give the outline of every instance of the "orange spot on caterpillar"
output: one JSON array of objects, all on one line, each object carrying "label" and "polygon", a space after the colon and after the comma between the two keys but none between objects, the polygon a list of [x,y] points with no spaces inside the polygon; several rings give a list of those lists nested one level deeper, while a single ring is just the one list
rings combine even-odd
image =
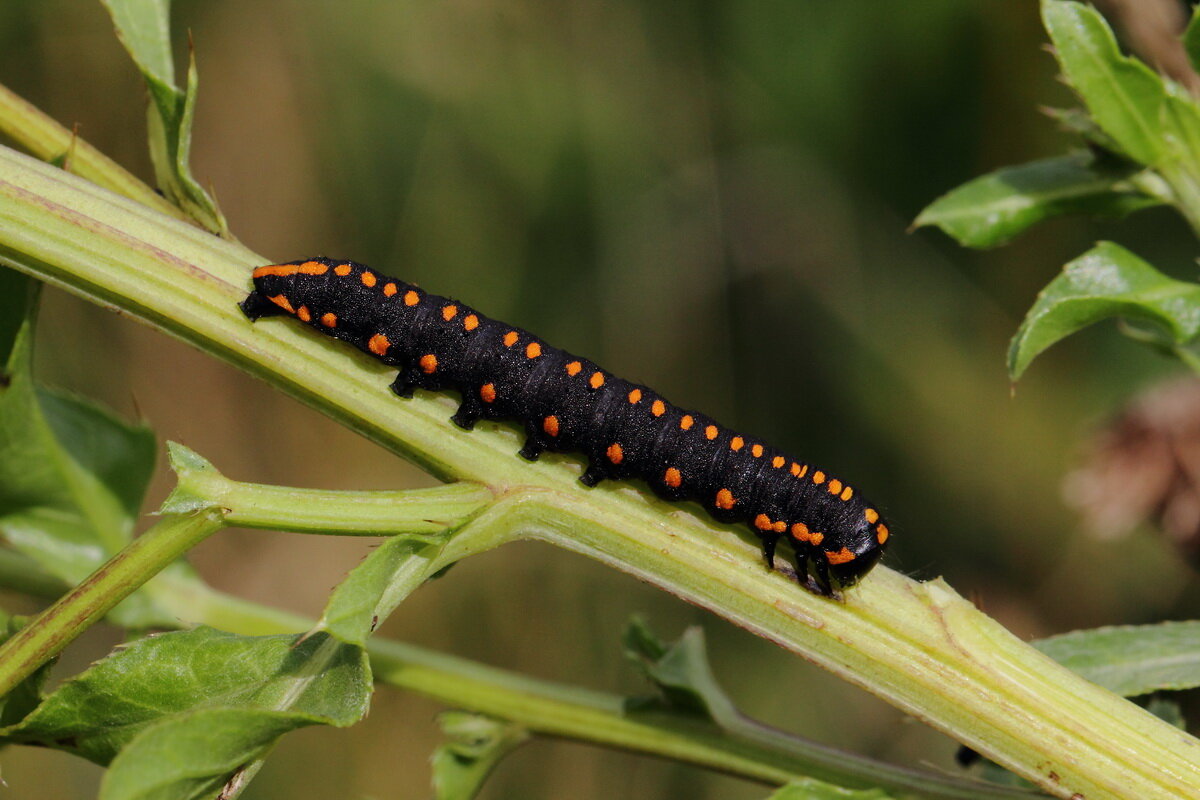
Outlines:
[{"label": "orange spot on caterpillar", "polygon": [[822,543],[825,537],[823,533],[819,532],[811,532],[809,539],[810,543],[814,545],[818,545]]},{"label": "orange spot on caterpillar", "polygon": [[765,514],[759,513],[754,519],[754,526],[760,530],[766,531],[773,529],[773,524],[769,517]]},{"label": "orange spot on caterpillar", "polygon": [[842,492],[839,498],[843,501],[849,501],[853,495],[853,489],[847,485]]},{"label": "orange spot on caterpillar", "polygon": [[309,322],[311,319],[311,314],[307,306],[301,306],[297,311],[298,318],[305,322]]},{"label": "orange spot on caterpillar", "polygon": [[799,478],[803,478],[807,473],[808,469],[808,465],[806,464],[802,466],[802,467],[796,477]]},{"label": "orange spot on caterpillar", "polygon": [[783,467],[786,462],[785,458],[781,456],[775,456],[772,461],[772,466],[775,468],[779,468]]},{"label": "orange spot on caterpillar", "polygon": [[419,365],[422,371],[427,374],[431,374],[435,372],[438,365],[438,361],[435,354],[425,354],[419,360]]},{"label": "orange spot on caterpillar", "polygon": [[390,342],[385,335],[377,333],[370,338],[368,342],[368,349],[373,353],[379,356],[385,355],[390,347]]},{"label": "orange spot on caterpillar", "polygon": [[578,361],[574,361],[567,364],[565,368],[567,373],[572,377],[578,374],[582,369],[582,364]]},{"label": "orange spot on caterpillar", "polygon": [[637,404],[642,398],[642,393],[640,389],[635,389],[630,392],[628,396],[628,400],[630,404]]},{"label": "orange spot on caterpillar", "polygon": [[781,520],[773,523],[772,530],[777,533],[782,533],[786,530],[787,526],[786,522]]},{"label": "orange spot on caterpillar", "polygon": [[328,266],[316,261],[308,261],[298,266],[298,272],[302,274],[311,275],[324,275],[328,270]]},{"label": "orange spot on caterpillar", "polygon": [[589,380],[589,384],[592,389],[599,389],[604,385],[605,379],[603,373],[599,371],[595,371],[591,376]]},{"label": "orange spot on caterpillar", "polygon": [[813,483],[819,485],[825,481],[826,477],[825,473],[819,470],[813,473],[812,479]]},{"label": "orange spot on caterpillar", "polygon": [[362,283],[369,288],[372,288],[376,285],[377,281],[375,274],[369,271],[364,271],[360,277]]},{"label": "orange spot on caterpillar", "polygon": [[268,298],[269,300],[289,313],[296,313],[286,296],[281,294]]},{"label": "orange spot on caterpillar", "polygon": [[869,524],[873,524],[877,522],[879,518],[877,511],[872,508],[865,509],[864,515]]},{"label": "orange spot on caterpillar", "polygon": [[710,425],[706,427],[705,432],[706,438],[710,440],[717,438],[719,432],[717,427],[714,425]]},{"label": "orange spot on caterpillar", "polygon": [[694,418],[690,415],[684,415],[680,421],[680,428],[685,431],[690,429],[694,423]]},{"label": "orange spot on caterpillar", "polygon": [[383,294],[388,297],[394,296],[398,292],[398,288],[395,283],[391,282],[384,285]]},{"label": "orange spot on caterpillar", "polygon": [[408,290],[403,297],[403,301],[406,306],[414,306],[418,304],[420,299],[418,293],[413,290]]},{"label": "orange spot on caterpillar", "polygon": [[253,270],[252,274],[252,278],[256,279],[269,276],[286,276],[295,274],[297,272],[295,265],[268,265],[261,266]]},{"label": "orange spot on caterpillar", "polygon": [[334,268],[334,271],[337,276],[346,277],[351,271],[351,266],[348,264],[341,264]]},{"label": "orange spot on caterpillar", "polygon": [[450,321],[457,315],[458,309],[456,305],[451,304],[444,307],[442,311],[442,316],[445,321]]},{"label": "orange spot on caterpillar", "polygon": [[615,464],[620,464],[623,460],[623,449],[619,443],[613,443],[606,449],[606,454],[610,461]]},{"label": "orange spot on caterpillar", "polygon": [[730,448],[735,451],[739,451],[744,445],[744,440],[741,436],[736,436],[731,439],[730,444]]},{"label": "orange spot on caterpillar", "polygon": [[506,347],[512,347],[517,341],[520,335],[515,331],[510,331],[503,337],[503,342]]},{"label": "orange spot on caterpillar", "polygon": [[719,508],[725,510],[729,510],[735,505],[736,501],[731,491],[726,488],[722,488],[716,493],[715,505]]},{"label": "orange spot on caterpillar", "polygon": [[325,326],[331,328],[336,327],[337,321],[337,315],[331,312],[323,314],[319,321]]},{"label": "orange spot on caterpillar", "polygon": [[473,314],[465,316],[463,323],[465,330],[472,331],[477,328],[479,324],[479,320],[477,316]]},{"label": "orange spot on caterpillar", "polygon": [[890,533],[885,524],[879,524],[876,529],[877,533],[877,541],[881,546],[888,540]]},{"label": "orange spot on caterpillar", "polygon": [[792,462],[790,469],[791,475],[798,477],[800,474],[800,466],[797,462]]},{"label": "orange spot on caterpillar", "polygon": [[840,480],[834,479],[829,482],[827,489],[829,493],[835,495],[839,494],[842,488],[842,484]]},{"label": "orange spot on caterpillar", "polygon": [[790,530],[791,536],[799,541],[809,541],[810,534],[807,526],[803,523],[796,523],[791,526]]},{"label": "orange spot on caterpillar", "polygon": [[764,448],[759,444],[754,444],[751,449],[753,456],[757,458],[762,456],[764,452]]},{"label": "orange spot on caterpillar", "polygon": [[497,395],[494,384],[489,383],[481,386],[480,391],[480,395],[482,400],[487,403],[491,403],[495,401]]},{"label": "orange spot on caterpillar", "polygon": [[656,417],[662,416],[666,410],[665,403],[661,400],[655,400],[652,405],[652,414]]},{"label": "orange spot on caterpillar", "polygon": [[848,548],[844,547],[838,551],[825,551],[826,559],[830,564],[839,565],[854,560],[855,556]]},{"label": "orange spot on caterpillar", "polygon": [[532,359],[542,356],[542,350],[541,345],[537,342],[532,342],[527,347],[525,353],[527,358]]},{"label": "orange spot on caterpillar", "polygon": [[681,484],[682,480],[682,476],[679,470],[674,467],[670,467],[665,471],[663,480],[665,484],[672,488],[678,488]]},{"label": "orange spot on caterpillar", "polygon": [[544,418],[543,424],[543,428],[546,433],[551,436],[557,436],[559,432],[559,422],[556,416],[551,415]]}]

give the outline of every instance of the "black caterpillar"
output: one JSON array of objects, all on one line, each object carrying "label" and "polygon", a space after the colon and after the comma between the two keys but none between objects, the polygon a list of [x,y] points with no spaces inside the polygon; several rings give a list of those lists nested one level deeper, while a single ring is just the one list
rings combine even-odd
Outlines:
[{"label": "black caterpillar", "polygon": [[746,522],[762,540],[768,565],[773,568],[776,543],[786,535],[794,548],[797,576],[810,591],[827,596],[858,581],[880,559],[890,532],[878,513],[856,490],[823,471],[755,439],[723,427],[705,415],[678,408],[647,387],[620,379],[591,362],[546,344],[524,330],[493,320],[454,300],[428,293],[357,263],[320,257],[254,269],[254,290],[240,306],[251,319],[287,313],[326,334],[351,343],[401,371],[391,387],[400,396],[410,396],[414,388],[460,391],[463,401],[452,421],[469,430],[478,419],[519,419],[529,434],[520,455],[532,460],[545,450],[583,452],[590,462],[580,481],[591,487],[603,479],[641,478],[659,495],[670,500],[697,500],[719,522]]}]

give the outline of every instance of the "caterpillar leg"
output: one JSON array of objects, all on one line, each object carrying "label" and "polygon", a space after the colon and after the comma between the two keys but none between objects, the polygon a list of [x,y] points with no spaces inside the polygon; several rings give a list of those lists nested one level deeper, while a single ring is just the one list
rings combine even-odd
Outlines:
[{"label": "caterpillar leg", "polygon": [[272,302],[255,290],[250,292],[246,299],[239,305],[245,315],[252,321],[267,316],[283,315],[287,313],[284,309]]},{"label": "caterpillar leg", "polygon": [[608,477],[607,471],[600,465],[594,463],[589,465],[579,479],[581,483],[588,487],[593,487]]},{"label": "caterpillar leg", "polygon": [[824,560],[817,558],[813,564],[813,571],[815,575],[807,576],[804,585],[811,591],[825,597],[831,597],[835,594],[830,581],[828,566]]},{"label": "caterpillar leg", "polygon": [[402,369],[398,374],[396,378],[390,386],[391,391],[401,397],[411,397],[417,385],[407,369]]},{"label": "caterpillar leg", "polygon": [[525,444],[518,452],[521,457],[531,461],[536,461],[545,449],[545,447],[537,437],[531,435],[526,440]]},{"label": "caterpillar leg", "polygon": [[762,544],[766,563],[769,570],[774,570],[775,553],[777,544],[779,539],[779,535],[764,535],[762,538]]},{"label": "caterpillar leg", "polygon": [[451,418],[452,422],[466,430],[471,430],[474,426],[477,420],[482,417],[482,407],[480,403],[472,398],[467,397],[462,403],[457,411]]}]

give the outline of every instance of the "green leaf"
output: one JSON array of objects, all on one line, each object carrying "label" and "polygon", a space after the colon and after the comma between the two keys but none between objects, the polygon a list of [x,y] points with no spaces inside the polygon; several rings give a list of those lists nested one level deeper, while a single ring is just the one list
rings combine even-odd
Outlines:
[{"label": "green leaf", "polygon": [[1186,731],[1187,726],[1180,703],[1171,698],[1156,695],[1152,695],[1146,705],[1147,711],[1177,728]]},{"label": "green leaf", "polygon": [[769,796],[769,800],[890,800],[893,796],[880,789],[854,790],[836,786],[813,779],[806,778],[789,783]]},{"label": "green leaf", "polygon": [[1110,157],[1128,161],[1128,154],[1124,153],[1116,142],[1102,130],[1085,110],[1078,108],[1066,108],[1042,107],[1041,111],[1058,124],[1060,128],[1069,133],[1080,136],[1088,145]]},{"label": "green leaf", "polygon": [[1053,44],[1055,53],[1067,82],[1077,91],[1095,120],[1131,157],[1148,166],[1158,166],[1165,154],[1162,132],[1162,109],[1166,96],[1163,79],[1139,60],[1123,55],[1112,31],[1100,13],[1090,6],[1068,0],[1042,0],[1042,18]]},{"label": "green leaf", "polygon": [[1119,217],[1140,209],[1160,204],[1161,200],[1146,193],[1131,181],[1142,169],[1133,165],[1100,163],[1091,153],[1077,153],[1002,169],[975,179],[944,195],[921,212],[913,226],[935,225],[965,246],[983,248],[1005,243],[1034,224],[1056,216],[1074,213]]},{"label": "green leaf", "polygon": [[1131,697],[1162,690],[1184,690],[1200,686],[1200,620],[1139,626],[1117,626],[1071,632],[1041,640],[1033,643],[1040,651],[1091,681],[1123,696]]},{"label": "green leaf", "polygon": [[[144,732],[165,720],[193,718],[187,715],[201,709],[228,709],[242,711],[284,712],[296,718],[296,725],[322,724],[348,726],[366,712],[371,676],[362,649],[339,643],[327,635],[244,637],[202,627],[145,638],[113,654],[78,676],[64,683],[20,723],[1,732],[7,741],[39,744],[69,750],[104,765]],[[187,773],[187,762],[179,759],[174,767]]]},{"label": "green leaf", "polygon": [[114,759],[101,784],[99,800],[198,800],[216,797],[243,768],[264,756],[274,742],[284,734],[310,723],[299,715],[255,710],[222,708],[200,710],[175,716],[148,726]]},{"label": "green leaf", "polygon": [[152,103],[149,113],[150,152],[158,186],[173,202],[206,229],[226,237],[230,236],[226,221],[215,202],[192,176],[189,165],[191,132],[198,86],[198,77],[194,56],[190,53],[186,90],[176,88],[170,37],[170,0],[102,0],[108,9],[118,36],[146,81]]},{"label": "green leaf", "polygon": [[404,581],[414,566],[421,570],[427,562],[428,558],[419,558],[420,553],[433,549],[427,541],[406,536],[396,536],[387,540],[352,571],[333,593],[316,630],[325,630],[344,642],[362,646],[384,617],[394,608],[396,598],[391,597],[393,586],[402,592]]},{"label": "green leaf", "polygon": [[[69,583],[77,583],[130,541],[135,520],[152,472],[156,447],[153,432],[145,426],[127,424],[105,410],[80,398],[36,386],[31,373],[33,319],[27,319],[18,332],[6,370],[7,385],[0,385],[0,533],[11,546],[37,561],[44,569]],[[121,624],[141,626],[173,622],[173,616],[140,594],[129,598],[113,612]]]},{"label": "green leaf", "polygon": [[1200,334],[1200,285],[1176,280],[1164,275],[1123,247],[1102,241],[1091,250],[1066,265],[1061,274],[1045,287],[1030,310],[1010,345],[1008,360],[1009,372],[1014,380],[1020,376],[1036,356],[1061,339],[1089,325],[1110,317],[1123,317],[1149,322],[1159,327],[1170,342],[1180,346]]},{"label": "green leaf", "polygon": [[432,759],[432,780],[436,800],[468,800],[474,798],[497,763],[529,738],[527,731],[520,726],[476,714],[452,711],[439,714],[438,721],[449,741],[436,749]]},{"label": "green leaf", "polygon": [[736,708],[718,684],[707,659],[703,629],[697,626],[689,627],[676,643],[666,647],[653,633],[643,619],[634,617],[627,626],[623,638],[626,656],[636,664],[646,677],[656,685],[662,694],[662,699],[653,705],[708,719],[724,727],[736,727],[741,717]]}]

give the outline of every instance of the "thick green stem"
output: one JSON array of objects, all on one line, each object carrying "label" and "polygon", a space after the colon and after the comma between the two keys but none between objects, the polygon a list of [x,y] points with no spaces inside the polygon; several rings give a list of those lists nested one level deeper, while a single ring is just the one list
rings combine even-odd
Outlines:
[{"label": "thick green stem", "polygon": [[588,490],[579,485],[576,460],[551,456],[531,465],[514,456],[518,441],[510,428],[488,424],[469,434],[450,424],[451,398],[425,394],[400,402],[386,390],[392,376],[380,365],[303,328],[273,319],[250,325],[235,306],[249,288],[249,268],[267,261],[235,244],[209,236],[16,153],[0,150],[0,261],[143,320],[264,378],[382,445],[422,464],[442,477],[481,481],[506,497],[488,511],[523,533],[592,555],[711,610],[859,684],[1062,797],[1168,799],[1200,796],[1200,765],[1196,740],[1055,664],[987,618],[940,581],[921,584],[879,567],[842,604],[809,595],[783,576],[763,570],[753,537],[714,525],[621,484]]},{"label": "thick green stem", "polygon": [[218,513],[208,512],[182,516],[174,516],[164,519],[137,538],[76,587],[63,596],[0,646],[0,696],[6,695],[25,678],[60,652],[65,646],[129,595],[195,545],[225,525]]}]

